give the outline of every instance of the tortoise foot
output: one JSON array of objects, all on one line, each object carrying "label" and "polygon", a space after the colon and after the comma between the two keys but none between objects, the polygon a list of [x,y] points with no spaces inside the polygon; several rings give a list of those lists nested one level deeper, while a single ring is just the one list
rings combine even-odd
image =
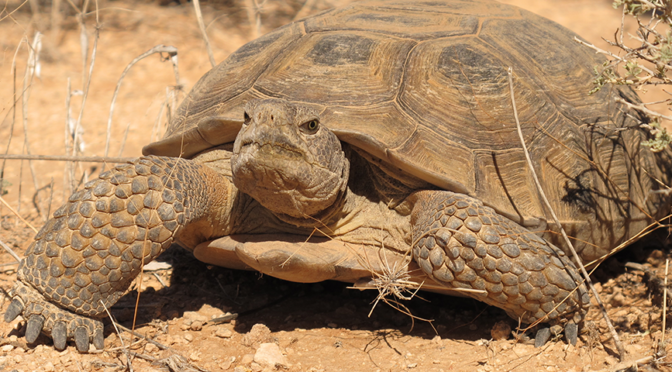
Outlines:
[{"label": "tortoise foot", "polygon": [[[535,348],[539,348],[545,345],[552,336],[556,339],[560,338],[561,334],[563,330],[559,325],[554,325],[556,326],[539,328],[536,334],[534,344]],[[565,325],[564,330],[564,334],[567,341],[569,345],[575,346],[578,340],[578,324],[571,321]]]},{"label": "tortoise foot", "polygon": [[549,327],[541,327],[536,333],[535,340],[534,344],[535,348],[539,348],[543,346],[547,343],[550,338],[551,334],[551,331]]},{"label": "tortoise foot", "polygon": [[5,313],[4,320],[9,323],[21,314],[27,323],[25,336],[28,343],[34,343],[40,333],[44,333],[52,338],[56,349],[65,350],[67,340],[74,340],[79,352],[88,352],[90,342],[98,349],[103,349],[104,343],[103,325],[101,320],[84,317],[59,307],[48,301],[36,290],[20,281],[16,281],[9,293],[12,300]]},{"label": "tortoise foot", "polygon": [[[552,325],[579,324],[589,308],[590,298],[576,267],[563,252],[520,225],[497,213],[474,198],[445,191],[420,192],[419,199],[412,214],[413,236],[413,256],[423,271],[439,283],[454,288],[471,290],[469,296],[504,310],[513,318],[528,324],[538,322],[547,322]],[[568,339],[575,343],[576,331],[572,330],[574,335]]]}]

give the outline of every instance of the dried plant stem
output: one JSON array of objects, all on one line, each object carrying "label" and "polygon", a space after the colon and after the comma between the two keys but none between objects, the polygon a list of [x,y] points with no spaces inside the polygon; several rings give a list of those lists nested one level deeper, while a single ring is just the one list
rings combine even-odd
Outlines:
[{"label": "dried plant stem", "polygon": [[[12,116],[11,118],[9,130],[9,136],[5,152],[6,155],[9,151],[10,147],[13,136],[14,127],[16,120],[16,105],[18,101],[16,90],[16,61],[18,53],[23,42],[23,39],[18,45],[15,51],[12,61],[11,69],[12,73],[13,95],[13,101],[11,109]],[[6,161],[3,161],[2,166],[0,169],[0,179],[4,179],[4,172]],[[3,195],[3,185],[0,181],[0,196]]]},{"label": "dried plant stem", "polygon": [[3,204],[25,224],[30,228],[36,233],[39,231],[34,227],[27,221],[15,210],[0,196],[0,202]]},{"label": "dried plant stem", "polygon": [[55,42],[57,41],[60,35],[62,18],[60,10],[62,2],[62,0],[52,0],[51,17],[51,26],[50,31],[51,39]]},{"label": "dried plant stem", "polygon": [[58,155],[32,155],[10,154],[5,154],[7,155],[0,154],[0,159],[19,160],[34,160],[57,161],[80,162],[90,162],[103,163],[107,162],[112,163],[123,163],[131,161],[136,158],[128,157],[114,157],[92,156],[80,156]]},{"label": "dried plant stem", "polygon": [[102,300],[100,300],[101,303],[104,308],[114,327],[117,334],[122,345],[122,351],[123,349],[127,359],[127,367],[129,371],[133,371],[131,360],[128,349],[125,345],[120,331],[116,322]]},{"label": "dried plant stem", "polygon": [[0,18],[0,22],[1,22],[7,18],[13,17],[11,16],[20,9],[26,4],[30,1],[28,0],[24,0],[21,4],[2,18]]},{"label": "dried plant stem", "polygon": [[205,43],[210,62],[212,67],[215,67],[216,64],[212,50],[207,34],[206,29],[202,15],[200,4],[199,0],[193,0],[193,3],[198,23],[200,29],[202,34],[203,39]]},{"label": "dried plant stem", "polygon": [[663,297],[662,330],[661,342],[664,344],[665,342],[666,322],[666,318],[667,296],[667,285],[668,277],[669,263],[669,259],[667,259],[666,262],[665,272]]},{"label": "dried plant stem", "polygon": [[122,82],[129,70],[139,61],[149,56],[157,53],[161,54],[166,53],[173,64],[176,81],[176,85],[179,84],[179,77],[177,67],[177,48],[171,46],[157,45],[134,59],[128,64],[122,73],[117,83],[110,106],[107,127],[107,135],[105,147],[104,156],[107,157],[109,153],[109,148],[111,135],[112,119],[116,101]]},{"label": "dried plant stem", "polygon": [[0,241],[0,246],[1,246],[11,255],[19,262],[21,261],[21,258],[5,243],[1,240]]},{"label": "dried plant stem", "polygon": [[[71,151],[71,140],[70,142],[71,134],[70,129],[71,117],[70,112],[72,92],[71,89],[71,81],[69,77],[67,80],[66,109],[66,114],[65,131],[64,144],[66,157]],[[74,190],[73,189],[74,180],[72,176],[74,174],[73,169],[75,163],[69,162],[64,165],[64,173],[63,177],[64,185],[64,199],[68,197],[68,195],[72,194]]]},{"label": "dried plant stem", "polygon": [[621,361],[623,361],[625,354],[625,350],[601,300],[598,293],[593,284],[590,277],[581,261],[572,244],[547,198],[538,178],[528,151],[524,138],[517,112],[514,93],[512,66],[507,69],[512,107],[518,133],[521,143],[528,165],[529,169],[539,193],[554,222],[560,230],[562,236],[585,280],[587,285],[589,286],[598,304],[609,329],[611,333]]},{"label": "dried plant stem", "polygon": [[246,9],[248,20],[253,31],[253,38],[256,39],[261,35],[261,26],[260,11],[260,7],[256,0],[245,0],[246,5]]},{"label": "dried plant stem", "polygon": [[309,15],[311,12],[316,2],[316,0],[306,0],[301,8],[295,15],[293,19],[293,21],[303,18]]},{"label": "dried plant stem", "polygon": [[[22,121],[24,133],[24,148],[26,153],[30,156],[30,146],[28,124],[28,104],[32,83],[39,66],[39,54],[41,50],[42,33],[37,32],[34,37],[32,44],[31,44],[25,73],[23,83],[22,106]],[[33,181],[34,187],[36,191],[39,189],[39,184],[33,162],[29,160],[29,167]],[[38,207],[38,212],[46,223],[47,216],[43,215],[41,210]]]}]

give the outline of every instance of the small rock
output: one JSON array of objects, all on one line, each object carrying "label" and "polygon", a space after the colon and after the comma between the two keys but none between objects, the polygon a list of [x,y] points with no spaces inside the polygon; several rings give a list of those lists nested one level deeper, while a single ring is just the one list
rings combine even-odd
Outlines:
[{"label": "small rock", "polygon": [[263,343],[267,343],[272,341],[271,336],[271,331],[266,325],[262,324],[255,324],[248,333],[243,336],[241,343],[246,346],[254,347]]},{"label": "small rock", "polygon": [[286,358],[282,353],[278,345],[274,343],[262,343],[257,350],[254,356],[254,362],[255,362],[262,366],[274,367],[275,368],[279,367],[288,368],[288,362]]},{"label": "small rock", "polygon": [[201,353],[197,351],[196,351],[192,353],[191,353],[189,357],[190,360],[194,362],[197,362],[201,360]]},{"label": "small rock", "polygon": [[263,368],[262,366],[255,362],[252,362],[250,365],[250,370],[251,368],[252,372],[262,372]]},{"label": "small rock", "polygon": [[0,349],[1,351],[6,352],[12,351],[14,348],[14,346],[10,344],[6,344],[8,345],[3,345]]},{"label": "small rock", "polygon": [[185,319],[189,320],[192,322],[197,321],[201,321],[199,322],[204,323],[208,320],[206,316],[194,311],[185,311],[183,315]]},{"label": "small rock", "polygon": [[201,331],[203,327],[203,322],[199,321],[200,320],[196,320],[192,322],[189,328],[194,331]]},{"label": "small rock", "polygon": [[158,351],[160,349],[157,346],[151,343],[148,343],[145,347],[145,351],[151,353]]},{"label": "small rock", "polygon": [[46,362],[42,367],[44,372],[50,372],[55,371],[55,367],[53,363],[51,362]]},{"label": "small rock", "polygon": [[233,332],[232,331],[225,327],[218,327],[215,332],[215,336],[217,337],[224,338],[230,338],[233,336]]},{"label": "small rock", "polygon": [[491,337],[495,340],[504,340],[508,339],[511,333],[511,327],[507,321],[502,320],[496,323],[491,330]]},{"label": "small rock", "polygon": [[408,364],[407,367],[408,369],[415,368],[416,368],[418,364],[416,363],[410,363],[412,364]]},{"label": "small rock", "polygon": [[436,335],[436,336],[432,338],[431,343],[435,345],[440,345],[442,344],[442,340],[440,336],[438,335]]},{"label": "small rock", "polygon": [[624,305],[626,301],[625,297],[621,293],[617,293],[612,297],[610,302],[612,306],[622,306]]},{"label": "small rock", "polygon": [[189,333],[187,333],[183,336],[186,341],[190,342],[194,340],[194,336],[191,334]]},{"label": "small rock", "polygon": [[248,365],[254,361],[254,354],[247,354],[242,356],[240,363],[243,365]]}]

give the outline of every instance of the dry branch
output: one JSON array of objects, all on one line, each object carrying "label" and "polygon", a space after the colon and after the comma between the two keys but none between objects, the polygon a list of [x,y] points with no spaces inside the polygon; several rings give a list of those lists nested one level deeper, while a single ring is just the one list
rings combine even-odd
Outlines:
[{"label": "dry branch", "polygon": [[149,56],[157,53],[161,54],[166,53],[173,66],[176,80],[176,86],[179,86],[179,76],[178,71],[177,50],[174,46],[157,45],[134,59],[125,68],[117,83],[113,96],[108,117],[107,130],[108,135],[106,141],[104,155],[106,158],[109,154],[110,136],[112,123],[112,119],[116,101],[123,79],[131,68],[139,61]]},{"label": "dry branch", "polygon": [[34,227],[27,221],[14,209],[0,196],[0,202],[10,209],[10,211],[14,214],[23,222],[36,233],[39,231]]},{"label": "dry branch", "polygon": [[114,163],[125,163],[133,160],[136,158],[128,157],[117,157],[95,156],[80,156],[58,155],[33,155],[11,154],[0,154],[0,159],[17,160],[34,160],[57,161],[79,162]]},{"label": "dry branch", "polygon": [[1,240],[0,241],[0,246],[1,246],[11,255],[19,262],[21,261],[21,258],[5,243]]},{"label": "dry branch", "polygon": [[207,34],[205,25],[203,19],[199,0],[193,0],[194,7],[199,27],[201,31],[206,47],[210,62],[212,67],[215,67],[216,64],[212,50]]}]

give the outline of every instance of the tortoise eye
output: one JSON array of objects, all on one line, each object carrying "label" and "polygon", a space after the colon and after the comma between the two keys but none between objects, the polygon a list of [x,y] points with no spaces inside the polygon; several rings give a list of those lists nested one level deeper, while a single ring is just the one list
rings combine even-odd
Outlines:
[{"label": "tortoise eye", "polygon": [[318,130],[319,126],[319,122],[316,118],[312,120],[308,121],[301,125],[301,130],[306,133],[312,134],[316,132]]},{"label": "tortoise eye", "polygon": [[249,123],[251,119],[251,118],[247,112],[244,112],[244,124],[249,124]]}]

